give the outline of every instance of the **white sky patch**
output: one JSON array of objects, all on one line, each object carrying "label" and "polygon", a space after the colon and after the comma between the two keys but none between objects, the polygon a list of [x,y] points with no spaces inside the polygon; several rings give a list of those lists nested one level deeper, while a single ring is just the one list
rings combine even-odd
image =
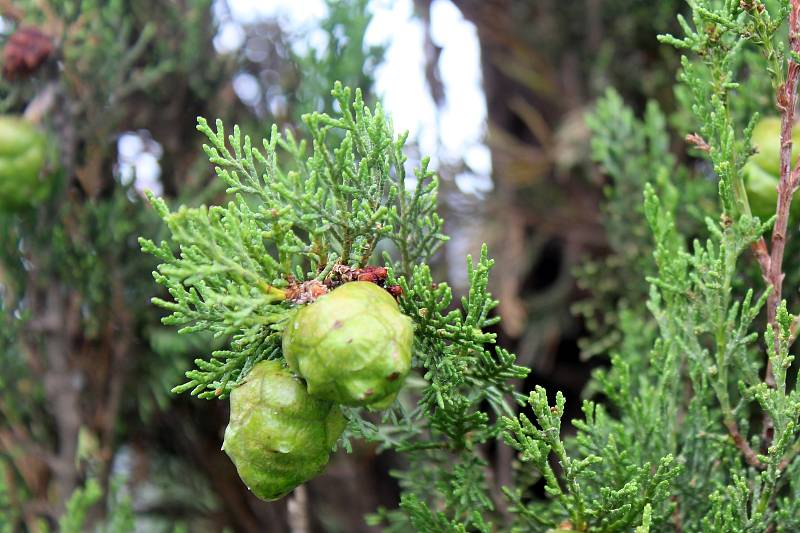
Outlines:
[{"label": "white sky patch", "polygon": [[224,54],[232,53],[239,49],[244,44],[246,36],[245,32],[241,24],[231,20],[220,23],[217,34],[214,38],[213,43],[218,52]]},{"label": "white sky patch", "polygon": [[269,19],[276,19],[294,27],[315,23],[327,14],[327,9],[324,0],[228,0],[227,3],[233,18],[240,21],[249,21]]},{"label": "white sky patch", "polygon": [[126,132],[119,136],[117,143],[118,154],[117,171],[121,183],[127,185],[133,182],[134,189],[140,193],[149,190],[158,196],[163,194],[163,187],[160,179],[161,169],[159,161],[163,153],[163,149],[159,143],[152,139],[148,131],[143,130],[136,132]]},{"label": "white sky patch", "polygon": [[237,95],[244,103],[252,106],[257,104],[261,98],[261,89],[257,79],[251,74],[244,72],[236,74],[233,79],[233,88]]},{"label": "white sky patch", "polygon": [[476,29],[449,0],[436,0],[431,7],[431,36],[435,44],[443,49],[438,64],[445,95],[443,109],[437,109],[429,91],[425,77],[424,30],[421,22],[413,17],[413,1],[400,0],[395,2],[372,2],[373,19],[366,36],[367,45],[389,42],[385,59],[376,72],[376,90],[398,131],[408,130],[412,139],[418,142],[422,154],[431,155],[434,168],[439,162],[456,163],[463,158],[471,170],[455,177],[456,184],[463,193],[478,194],[491,190],[491,159],[488,147],[484,144],[487,111],[482,86],[479,43]]},{"label": "white sky patch", "polygon": [[[397,131],[409,131],[410,138],[418,143],[422,154],[431,156],[434,168],[439,162],[456,163],[463,158],[471,170],[456,177],[457,186],[464,192],[479,194],[491,189],[491,156],[483,141],[486,133],[486,106],[482,88],[479,42],[476,29],[449,0],[435,0],[431,7],[431,33],[434,43],[442,48],[439,67],[445,94],[443,109],[437,109],[430,94],[425,77],[424,30],[421,21],[414,17],[413,0],[374,0],[369,5],[374,16],[365,36],[366,46],[384,44],[388,46],[384,61],[376,70],[376,90]],[[324,0],[227,0],[227,12],[222,1],[215,4],[215,11],[222,24],[215,43],[219,51],[233,50],[242,45],[243,31],[233,26],[261,19],[276,19],[295,37],[293,47],[299,53],[328,46],[326,35],[318,27],[318,21],[328,13]],[[234,85],[245,101],[253,97],[251,84],[242,79]]]},{"label": "white sky patch", "polygon": [[[418,144],[421,154],[431,156],[433,169],[441,163],[455,164],[463,160],[469,168],[453,178],[463,193],[480,195],[492,189],[490,152],[484,142],[487,120],[486,105],[482,87],[479,40],[474,25],[465,19],[450,0],[435,0],[431,7],[431,35],[434,43],[442,48],[439,64],[440,77],[445,91],[445,101],[441,109],[437,109],[425,80],[424,30],[421,21],[414,17],[413,0],[373,0],[370,4],[373,18],[365,37],[365,45],[388,45],[384,61],[376,71],[375,89],[398,132],[408,131],[410,139]],[[213,6],[221,27],[214,44],[219,52],[231,52],[242,46],[245,35],[240,25],[257,20],[275,19],[291,34],[296,52],[304,53],[309,49],[322,49],[328,45],[326,35],[319,29],[318,22],[328,13],[324,0],[229,0],[218,2]],[[234,82],[235,91],[246,102],[257,100],[253,81],[238,75]]]},{"label": "white sky patch", "polygon": [[319,28],[319,21],[328,14],[328,9],[324,0],[226,0],[219,0],[213,5],[213,10],[220,24],[220,29],[214,41],[217,51],[223,53],[235,51],[243,44],[245,37],[242,24],[265,20],[275,20],[291,34],[292,46],[297,54],[304,54],[311,48],[319,50],[323,49],[328,45],[326,33]]},{"label": "white sky patch", "polygon": [[[476,30],[473,24],[465,20],[458,9],[448,0],[436,0],[431,7],[431,32],[434,43],[443,49],[440,58],[440,72],[446,95],[446,100],[441,116],[441,128],[443,147],[449,156],[460,157],[464,152],[464,148],[482,140],[485,133],[486,114],[486,106],[481,84],[480,50]],[[491,167],[482,167],[473,170],[489,173]]]},{"label": "white sky patch", "polygon": [[425,59],[423,47],[424,31],[422,23],[413,17],[413,1],[402,0],[394,2],[373,2],[373,18],[365,36],[366,45],[389,44],[382,64],[376,69],[375,89],[385,108],[392,118],[394,128],[399,132],[408,131],[410,139],[418,141],[422,154],[431,156],[434,168],[437,164],[438,142],[439,137],[438,130],[437,109],[428,89],[424,75]]},{"label": "white sky patch", "polygon": [[480,61],[480,47],[475,26],[464,18],[458,9],[448,0],[435,0],[431,6],[431,37],[435,44],[442,48],[439,64],[439,70],[445,93],[445,101],[439,117],[440,121],[441,150],[443,159],[453,163],[462,158],[471,170],[455,176],[456,184],[463,193],[479,194],[492,190],[491,174],[492,170],[490,151],[483,141],[486,134],[487,114],[486,104],[482,86],[482,75]]},{"label": "white sky patch", "polygon": [[[365,36],[366,46],[384,44],[388,46],[384,61],[376,71],[376,91],[398,132],[409,131],[411,141],[418,143],[421,154],[431,156],[433,169],[441,163],[455,164],[462,160],[470,167],[453,178],[462,193],[480,195],[492,189],[490,152],[484,141],[486,132],[487,114],[481,79],[480,50],[476,29],[449,0],[435,0],[431,7],[431,35],[435,44],[442,48],[438,69],[445,92],[445,101],[441,110],[437,108],[430,94],[425,77],[424,32],[422,24],[413,14],[413,0],[373,0],[370,6],[374,16]],[[258,20],[275,19],[294,36],[293,45],[298,53],[327,46],[327,37],[317,24],[328,13],[324,0],[229,0],[216,2],[213,9],[221,27],[213,42],[220,53],[233,53],[244,44],[245,35],[242,24]],[[132,131],[121,136],[118,143],[120,179],[125,183],[135,179],[136,190],[149,189],[161,193],[160,168],[161,146]],[[234,89],[245,104],[256,102],[261,98],[257,81],[248,74],[239,74],[233,80]]]}]

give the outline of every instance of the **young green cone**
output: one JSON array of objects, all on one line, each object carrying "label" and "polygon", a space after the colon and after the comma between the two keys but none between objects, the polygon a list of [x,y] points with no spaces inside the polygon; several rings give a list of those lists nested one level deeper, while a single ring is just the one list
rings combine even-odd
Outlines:
[{"label": "young green cone", "polygon": [[[743,167],[744,181],[751,212],[763,220],[770,218],[776,212],[777,198],[777,187],[779,182],[780,168],[780,117],[765,117],[758,121],[753,131],[752,142],[757,150]],[[792,129],[793,147],[792,165],[796,163],[800,141],[800,128],[796,126]],[[800,214],[800,202],[794,200],[791,207],[792,218],[796,219]]]},{"label": "young green cone", "polygon": [[[752,134],[752,143],[758,151],[750,157],[750,161],[754,163],[772,175],[779,176],[780,172],[781,117],[776,116],[768,116],[760,119],[754,127]],[[796,124],[792,129],[792,139],[794,144],[792,152],[791,164],[794,165],[800,152],[797,147],[800,142],[800,128]]]},{"label": "young green cone", "polygon": [[47,138],[35,126],[20,117],[10,116],[0,116],[0,211],[15,211],[36,205],[46,197],[50,191],[51,181],[42,173],[47,157]]},{"label": "young green cone", "polygon": [[349,282],[298,311],[287,326],[283,339],[283,353],[290,367],[306,380],[309,395],[347,405],[366,406],[372,409],[384,409],[393,402],[410,369],[413,332],[412,321],[401,313],[395,300],[382,288],[370,282]]},{"label": "young green cone", "polygon": [[321,473],[327,465],[332,447],[344,430],[345,420],[338,407],[329,402],[310,397],[301,381],[278,361],[271,360],[258,363],[239,386],[233,389],[230,398],[230,421],[225,431],[223,449],[233,461],[242,480],[255,495],[264,500],[273,500],[283,497],[296,487]]}]

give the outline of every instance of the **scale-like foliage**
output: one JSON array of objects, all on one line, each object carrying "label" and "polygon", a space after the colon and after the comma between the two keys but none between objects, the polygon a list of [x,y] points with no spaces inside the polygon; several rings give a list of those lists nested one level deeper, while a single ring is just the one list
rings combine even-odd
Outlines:
[{"label": "scale-like foliage", "polygon": [[[152,201],[172,233],[172,243],[141,242],[143,248],[163,261],[155,276],[173,298],[156,302],[173,312],[164,322],[183,326],[184,331],[209,331],[230,344],[186,374],[190,381],[176,388],[206,397],[223,396],[259,359],[280,357],[280,333],[295,304],[286,294],[295,283],[331,281],[341,269],[357,269],[381,259],[402,311],[415,321],[414,368],[402,397],[376,421],[351,408],[343,409],[350,423],[342,444],[347,448],[351,438],[363,438],[405,454],[408,467],[396,474],[403,492],[399,510],[380,510],[368,520],[394,531],[548,531],[787,531],[797,526],[798,465],[800,404],[791,349],[798,323],[785,301],[769,309],[774,282],[749,284],[755,263],[742,259],[759,247],[777,219],[761,220],[751,215],[741,169],[753,151],[750,141],[755,103],[736,91],[751,69],[767,66],[774,90],[782,90],[797,57],[781,46],[789,2],[691,1],[692,23],[680,18],[684,38],[666,36],[661,39],[696,56],[683,58],[681,102],[689,100],[697,129],[688,139],[698,154],[708,158],[717,181],[721,215],[708,205],[686,206],[687,202],[706,197],[669,154],[665,117],[652,105],[641,122],[610,92],[590,122],[595,133],[594,155],[612,178],[607,200],[613,254],[631,260],[625,270],[644,279],[616,289],[628,302],[606,326],[612,335],[609,368],[596,373],[592,390],[598,397],[585,401],[573,438],[563,436],[564,397],[537,387],[526,397],[516,394],[510,383],[527,375],[509,352],[494,346],[495,302],[486,288],[492,263],[484,247],[476,263],[467,259],[469,292],[456,307],[450,287],[433,279],[428,261],[444,239],[436,210],[436,181],[423,159],[413,184],[405,179],[402,136],[397,140],[379,106],[373,113],[338,84],[333,91],[342,112],[336,117],[318,113],[305,116],[312,144],[273,132],[259,149],[237,130],[226,140],[221,123],[213,130],[201,119],[199,129],[211,140],[206,153],[235,198],[226,206],[170,210],[161,199]],[[519,453],[515,484],[499,494],[488,475],[487,444],[508,445]],[[641,195],[642,208],[618,217],[632,195]],[[531,491],[537,482],[544,484],[545,500],[536,499]],[[765,328],[762,319],[766,307],[772,314]],[[684,221],[687,212],[704,226]],[[516,412],[514,400],[527,411]]]},{"label": "scale-like foliage", "polygon": [[[692,1],[692,24],[680,20],[686,35],[683,39],[667,36],[662,40],[697,53],[697,59],[683,58],[682,80],[698,130],[687,139],[710,161],[718,181],[722,216],[707,217],[705,231],[690,228],[691,234],[707,236],[691,240],[677,222],[688,192],[679,172],[671,171],[662,154],[647,154],[647,140],[655,146],[652,118],[637,124],[612,95],[603,100],[593,120],[595,155],[618,186],[637,185],[632,169],[646,172],[642,213],[653,236],[653,262],[640,258],[649,288],[647,306],[651,319],[626,311],[620,313],[610,369],[596,373],[594,389],[605,397],[605,403],[584,402],[584,420],[574,421],[578,436],[563,443],[559,438],[563,397],[550,407],[545,391],[537,388],[529,399],[535,419],[523,415],[505,420],[507,441],[542,474],[550,501],[529,503],[520,487],[508,491],[520,525],[528,530],[557,526],[584,531],[628,530],[645,518],[651,530],[740,531],[790,530],[794,521],[785,507],[796,490],[797,420],[800,408],[792,377],[796,374],[789,352],[797,323],[784,302],[778,306],[775,321],[764,330],[760,320],[774,286],[760,282],[750,287],[747,282],[753,262],[742,261],[772,227],[775,219],[761,220],[751,216],[741,169],[751,154],[750,135],[755,118],[742,112],[757,107],[745,92],[738,93],[739,81],[750,82],[748,70],[768,65],[775,89],[782,89],[791,55],[780,43],[789,3]],[[641,249],[633,232],[628,232],[621,244]],[[774,371],[774,386],[762,377],[767,360]],[[618,212],[614,194],[625,195],[622,187],[609,196],[608,208]],[[652,349],[642,350],[643,339],[654,338]],[[616,121],[617,129],[607,128],[603,117]],[[626,141],[632,149],[627,160],[622,153]],[[615,120],[607,111],[614,107],[620,112]],[[656,332],[640,326],[652,320]],[[753,51],[761,51],[765,59],[754,60]],[[640,161],[653,161],[649,173]],[[625,253],[624,247],[614,246],[616,254]],[[551,459],[555,458],[561,468],[553,469]],[[760,344],[758,330],[766,331]]]},{"label": "scale-like foliage", "polygon": [[416,185],[409,187],[402,148],[406,137],[397,138],[379,106],[374,113],[365,107],[358,90],[353,98],[349,89],[337,85],[332,93],[343,112],[336,118],[317,112],[303,117],[312,137],[310,153],[307,141],[298,141],[289,131],[283,136],[273,127],[270,136],[258,148],[236,128],[227,140],[221,121],[214,130],[201,118],[197,128],[211,141],[204,149],[234,199],[226,206],[181,208],[172,213],[163,200],[153,199],[154,206],[167,224],[180,255],[175,256],[170,244],[142,240],[142,248],[163,261],[154,278],[168,289],[174,301],[155,300],[172,313],[164,323],[183,326],[182,331],[209,331],[219,337],[232,337],[229,349],[215,351],[210,360],[197,359],[198,369],[187,373],[188,383],[176,388],[176,393],[188,390],[207,398],[227,394],[230,386],[258,360],[279,356],[280,331],[291,308],[284,301],[289,283],[325,279],[336,265],[364,267],[380,245],[392,245],[397,252],[396,270],[408,271],[414,263],[426,263],[445,238],[441,231],[442,221],[436,213],[437,182],[424,159],[415,171]]},{"label": "scale-like foliage", "polygon": [[[610,369],[596,373],[593,390],[603,395],[604,403],[585,401],[582,420],[575,420],[576,437],[562,439],[563,397],[559,392],[551,405],[544,389],[536,388],[527,400],[534,417],[523,414],[503,419],[505,441],[518,451],[522,469],[533,467],[543,480],[547,500],[531,499],[529,472],[519,472],[517,485],[506,489],[516,529],[528,531],[561,530],[598,531],[654,530],[663,531],[788,531],[797,525],[792,500],[797,490],[798,418],[800,411],[790,351],[797,322],[784,301],[777,308],[775,323],[763,329],[761,317],[773,286],[747,283],[753,263],[742,260],[771,228],[775,219],[761,220],[751,216],[741,170],[751,153],[750,134],[755,118],[742,111],[758,107],[737,91],[740,81],[756,86],[747,70],[767,65],[776,90],[786,81],[786,64],[796,58],[780,44],[789,3],[693,2],[693,26],[681,19],[686,38],[664,37],[667,42],[697,53],[699,60],[684,58],[682,76],[698,129],[689,140],[707,156],[718,179],[722,216],[705,218],[705,230],[678,218],[692,192],[666,152],[663,121],[651,107],[644,122],[637,122],[612,93],[602,101],[592,121],[595,157],[613,178],[607,205],[611,216],[607,227],[615,231],[612,252],[633,261],[628,267],[647,275],[647,316],[634,305],[621,309],[613,328],[616,338],[599,351],[612,347]],[[617,222],[615,214],[646,219],[654,244],[643,243],[635,225]],[[645,197],[642,211],[620,209],[619,204],[638,186]],[[774,371],[774,386],[762,377],[767,360]],[[621,292],[634,302],[639,286],[631,284]],[[416,520],[434,521],[437,515],[415,510]],[[636,254],[652,245],[652,261]],[[694,206],[694,215],[701,215],[708,206]],[[760,49],[766,61],[752,54]]]},{"label": "scale-like foliage", "polygon": [[[315,112],[304,117],[312,145],[272,129],[270,137],[257,147],[236,128],[227,139],[221,122],[213,129],[201,118],[197,128],[210,139],[205,151],[233,198],[226,206],[170,209],[162,199],[150,199],[170,230],[172,243],[141,240],[142,248],[163,261],[153,277],[169,291],[171,300],[155,298],[154,302],[172,312],[163,322],[180,326],[183,332],[207,331],[229,341],[225,349],[214,351],[210,359],[196,359],[197,369],[186,372],[188,382],[175,388],[176,392],[190,391],[204,398],[223,397],[261,359],[282,357],[280,335],[296,303],[286,296],[298,284],[329,281],[346,269],[360,269],[381,258],[387,270],[386,285],[398,287],[400,309],[415,322],[414,363],[421,373],[411,379],[409,390],[421,392],[415,406],[407,408],[407,398],[395,405],[377,425],[367,420],[355,409],[344,409],[350,420],[348,437],[361,437],[407,453],[415,464],[439,464],[432,479],[420,481],[425,469],[411,469],[399,476],[410,493],[404,505],[413,524],[456,520],[485,530],[484,515],[497,509],[490,497],[481,445],[499,435],[498,416],[515,414],[508,400],[514,395],[511,380],[525,377],[529,370],[514,365],[515,355],[494,346],[495,334],[485,331],[499,320],[490,315],[497,303],[487,291],[491,263],[485,246],[477,263],[467,260],[470,289],[458,309],[452,309],[452,289],[433,280],[428,263],[446,237],[441,233],[442,221],[437,214],[437,180],[423,158],[412,180],[406,178],[404,136],[396,137],[380,106],[371,112],[359,95],[337,84],[332,92],[341,110],[337,117]],[[448,513],[424,517],[412,510],[438,501],[444,503]]]}]

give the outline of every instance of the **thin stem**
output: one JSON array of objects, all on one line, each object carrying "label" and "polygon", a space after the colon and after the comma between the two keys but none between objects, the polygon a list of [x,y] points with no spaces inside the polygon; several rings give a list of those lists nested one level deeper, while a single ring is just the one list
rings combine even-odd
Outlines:
[{"label": "thin stem", "polygon": [[[790,55],[787,60],[787,72],[786,81],[778,86],[776,95],[777,105],[781,113],[780,180],[778,186],[777,213],[771,239],[770,258],[765,278],[772,287],[767,303],[767,320],[774,333],[774,343],[772,348],[777,354],[780,349],[780,326],[776,321],[777,309],[782,297],[782,284],[785,275],[782,270],[790,208],[792,197],[798,186],[798,178],[800,167],[791,168],[792,142],[792,130],[797,99],[798,80],[800,79],[800,67]],[[789,42],[791,51],[800,53],[800,0],[791,0],[789,19]],[[765,412],[762,435],[764,448],[768,447],[772,439],[773,421]],[[766,363],[765,382],[771,389],[776,386],[771,360],[768,358]],[[762,259],[759,257],[759,264],[763,266]]]},{"label": "thin stem", "polygon": [[742,454],[749,465],[760,470],[764,470],[765,466],[740,432],[737,424],[733,418],[726,418],[724,423],[735,444]]}]

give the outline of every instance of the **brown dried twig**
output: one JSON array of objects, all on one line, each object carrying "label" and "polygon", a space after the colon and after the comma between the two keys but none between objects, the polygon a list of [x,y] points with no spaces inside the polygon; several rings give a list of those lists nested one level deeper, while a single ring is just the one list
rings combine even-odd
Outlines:
[{"label": "brown dried twig", "polygon": [[735,421],[731,418],[724,421],[725,425],[734,443],[741,452],[746,462],[751,466],[760,470],[766,469],[766,467],[744,437],[741,434]]},{"label": "brown dried twig", "polygon": [[[786,80],[777,88],[776,103],[781,115],[780,180],[778,186],[777,212],[771,239],[768,264],[756,253],[765,280],[772,288],[767,301],[767,320],[774,333],[773,350],[777,353],[780,348],[780,327],[776,319],[778,306],[782,296],[782,284],[785,276],[782,266],[786,242],[789,213],[792,197],[800,182],[800,166],[791,167],[792,141],[792,130],[797,102],[797,91],[800,78],[800,66],[790,55],[787,60],[787,71]],[[789,44],[792,52],[800,53],[800,0],[791,0],[789,19]],[[764,448],[768,446],[772,438],[773,424],[769,415],[765,413],[762,434]],[[764,382],[772,389],[776,386],[771,360],[767,358]]]},{"label": "brown dried twig", "polygon": [[355,281],[369,282],[381,286],[396,298],[403,292],[399,286],[386,286],[385,282],[388,275],[388,269],[380,266],[367,266],[359,268],[338,264],[333,266],[327,278],[322,281],[314,280],[299,282],[293,278],[289,280],[289,284],[284,291],[286,299],[297,304],[303,304],[310,303],[342,284]]},{"label": "brown dried twig", "polygon": [[703,137],[696,133],[686,134],[685,141],[692,145],[697,149],[704,152],[710,152],[712,147],[708,144]]}]

